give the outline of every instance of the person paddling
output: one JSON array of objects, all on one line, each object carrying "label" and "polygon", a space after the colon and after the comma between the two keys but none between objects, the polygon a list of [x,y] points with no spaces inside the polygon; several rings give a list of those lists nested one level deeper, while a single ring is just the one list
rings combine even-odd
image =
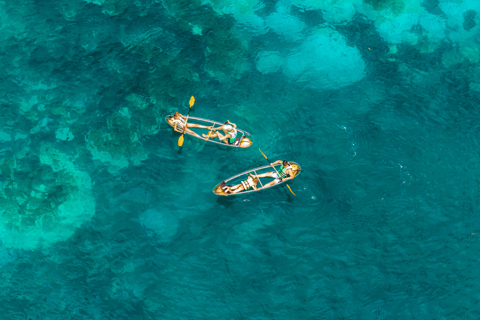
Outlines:
[{"label": "person paddling", "polygon": [[[212,128],[211,131],[218,131],[216,132],[211,132],[210,131],[208,135],[203,134],[201,135],[205,138],[213,138],[217,137],[222,141],[225,143],[230,144],[234,144],[236,140],[237,134],[237,128],[236,124],[231,122],[228,120],[221,126],[216,128]],[[224,132],[225,136],[221,134],[218,130],[222,130]]]},{"label": "person paddling", "polygon": [[293,167],[285,160],[278,160],[270,164],[273,168],[276,164],[277,165],[281,164],[279,170],[271,172],[260,174],[257,176],[260,178],[265,177],[269,177],[274,179],[273,181],[263,186],[266,188],[272,185],[278,184],[279,183],[283,181],[287,181],[292,179],[294,178]]}]

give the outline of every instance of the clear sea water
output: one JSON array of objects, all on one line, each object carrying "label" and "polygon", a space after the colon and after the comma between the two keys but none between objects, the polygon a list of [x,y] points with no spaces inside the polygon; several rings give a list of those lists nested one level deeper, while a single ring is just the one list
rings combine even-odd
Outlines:
[{"label": "clear sea water", "polygon": [[[479,149],[480,145],[480,2],[469,0],[340,0],[336,1],[128,0],[0,1],[0,314],[1,319],[442,319],[480,319]],[[187,136],[181,149],[176,145],[179,137],[162,119],[174,110],[187,114],[190,95],[197,99],[190,115],[220,121],[230,120],[256,137],[253,147],[241,150],[205,143]],[[267,164],[258,147],[272,160],[296,160],[305,172],[289,183],[296,196],[283,186],[239,197],[218,197],[210,191],[219,182],[235,174]]]}]

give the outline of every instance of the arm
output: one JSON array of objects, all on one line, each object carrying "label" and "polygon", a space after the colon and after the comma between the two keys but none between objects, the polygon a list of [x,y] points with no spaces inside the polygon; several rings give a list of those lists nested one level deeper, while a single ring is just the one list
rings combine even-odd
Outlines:
[{"label": "arm", "polygon": [[274,162],[269,165],[273,166],[277,165],[282,164],[282,160],[278,160]]},{"label": "arm", "polygon": [[235,128],[237,128],[236,124],[231,122],[228,120],[227,119],[227,123],[233,126],[233,128],[237,129]]},{"label": "arm", "polygon": [[174,122],[172,121],[174,120],[169,119],[168,121],[171,126],[173,127],[174,131],[182,133],[183,131],[178,130],[177,127],[176,123]]}]

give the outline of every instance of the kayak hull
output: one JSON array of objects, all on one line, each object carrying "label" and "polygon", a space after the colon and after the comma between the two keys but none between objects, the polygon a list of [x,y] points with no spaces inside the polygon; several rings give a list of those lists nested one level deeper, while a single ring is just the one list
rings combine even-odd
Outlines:
[{"label": "kayak hull", "polygon": [[[228,194],[223,191],[221,186],[222,182],[228,183],[228,182],[238,178],[240,180],[246,180],[250,173],[254,175],[273,171],[270,165],[256,168],[241,173],[231,177],[217,184],[213,189],[213,193],[219,196],[228,196],[241,195],[249,193],[256,192],[272,188],[285,183],[285,181],[282,181],[273,185],[267,187],[263,187],[263,185],[255,190],[256,189],[251,189],[232,194]],[[293,168],[294,178],[298,176],[302,172],[301,167],[298,163],[294,162],[289,162]],[[272,179],[270,178],[260,178],[263,179]],[[276,168],[278,167],[281,165],[277,165]]]},{"label": "kayak hull", "polygon": [[[209,138],[199,137],[187,132],[183,134],[205,141],[236,148],[247,148],[252,145],[254,140],[253,136],[249,133],[241,129],[237,128],[237,132],[241,134],[241,138],[238,144],[229,144],[219,140],[213,140],[219,138]],[[223,123],[201,118],[189,116],[188,121],[192,120],[196,123],[211,127],[216,126],[222,126]],[[173,129],[173,127],[168,121],[173,115],[166,115],[165,120]],[[209,131],[205,129],[200,129],[205,131],[207,134]]]}]

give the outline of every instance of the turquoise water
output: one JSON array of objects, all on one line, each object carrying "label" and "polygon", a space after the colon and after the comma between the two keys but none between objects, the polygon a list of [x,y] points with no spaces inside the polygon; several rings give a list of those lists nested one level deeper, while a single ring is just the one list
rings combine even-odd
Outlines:
[{"label": "turquoise water", "polygon": [[[476,319],[480,318],[479,248],[479,153],[480,47],[478,43],[480,3],[473,0],[415,0],[263,1],[151,1],[147,0],[35,1],[0,2],[0,77],[3,89],[0,93],[0,313],[3,319]],[[228,119],[255,136],[253,147],[243,150],[219,146],[186,136],[182,149],[177,146],[179,136],[162,119],[173,111],[188,112],[188,99],[193,95],[196,100],[190,115],[223,122]],[[210,191],[219,182],[238,173],[267,164],[258,147],[273,161],[286,159],[298,162],[305,171],[289,183],[296,197],[284,185],[242,197],[218,197]]]}]

